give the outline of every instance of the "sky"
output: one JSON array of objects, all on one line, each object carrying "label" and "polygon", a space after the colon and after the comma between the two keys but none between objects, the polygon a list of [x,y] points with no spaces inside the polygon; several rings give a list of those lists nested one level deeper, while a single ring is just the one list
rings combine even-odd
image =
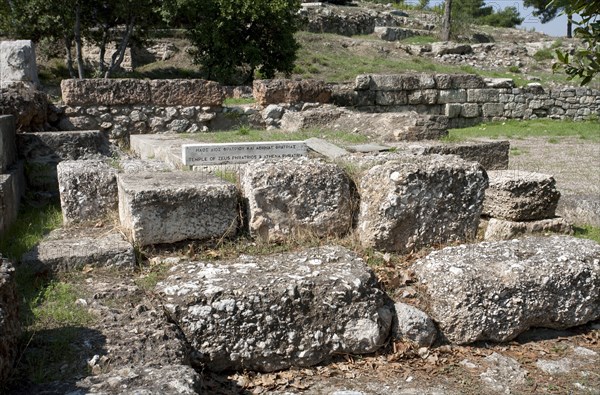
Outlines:
[{"label": "sky", "polygon": [[[542,24],[539,19],[533,15],[534,8],[528,8],[523,6],[523,0],[485,0],[486,4],[494,7],[494,9],[499,10],[511,6],[516,7],[520,14],[525,20],[519,28],[530,30],[533,28],[537,31],[545,33],[551,36],[555,36],[557,37],[566,35],[566,15],[559,15],[553,20],[545,24]],[[443,0],[431,0],[430,3],[431,6],[443,3]],[[418,4],[418,0],[408,0],[405,2],[413,1]]]}]

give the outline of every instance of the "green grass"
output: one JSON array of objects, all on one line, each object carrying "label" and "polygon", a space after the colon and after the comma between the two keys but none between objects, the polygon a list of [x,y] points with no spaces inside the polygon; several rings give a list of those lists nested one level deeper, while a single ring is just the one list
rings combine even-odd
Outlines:
[{"label": "green grass", "polygon": [[409,37],[400,41],[404,44],[415,45],[421,45],[433,43],[439,41],[438,37],[426,35],[419,35],[415,36]]},{"label": "green grass", "polygon": [[600,142],[600,123],[594,120],[590,121],[580,121],[539,119],[537,120],[511,120],[503,122],[499,122],[487,123],[467,128],[450,130],[446,141],[461,141],[476,138],[486,138],[497,139],[501,138],[516,139],[530,137],[548,137],[550,143],[560,143],[560,138],[567,137],[576,137],[596,143]]},{"label": "green grass", "polygon": [[19,260],[23,254],[35,246],[42,238],[46,234],[52,230],[61,226],[62,222],[62,215],[59,205],[49,205],[41,208],[24,207],[20,213],[17,220],[0,239],[0,253],[14,261]]},{"label": "green grass", "polygon": [[554,52],[552,49],[548,48],[544,48],[539,50],[534,53],[533,57],[537,62],[554,59]]},{"label": "green grass", "polygon": [[191,138],[206,143],[254,142],[267,141],[300,141],[315,137],[326,139],[334,143],[345,144],[359,144],[367,142],[368,138],[365,136],[345,131],[338,131],[315,129],[310,129],[293,132],[287,132],[279,130],[270,130],[272,131],[250,129],[247,127],[242,127],[237,130],[205,133],[187,135],[184,137]]},{"label": "green grass", "polygon": [[234,105],[253,104],[257,101],[253,98],[226,98],[223,103],[223,105],[227,106]]},{"label": "green grass", "polygon": [[600,228],[587,225],[586,226],[574,227],[574,236],[580,238],[593,240],[600,244]]}]

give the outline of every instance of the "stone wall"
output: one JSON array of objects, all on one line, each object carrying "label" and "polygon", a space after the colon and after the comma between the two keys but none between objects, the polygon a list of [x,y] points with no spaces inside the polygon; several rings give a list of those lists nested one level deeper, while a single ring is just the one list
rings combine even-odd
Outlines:
[{"label": "stone wall", "polygon": [[339,85],[333,87],[332,102],[337,105],[356,108],[362,111],[373,112],[399,112],[412,111],[432,115],[445,115],[450,117],[450,127],[459,127],[485,120],[526,119],[542,118],[571,119],[581,120],[595,115],[600,117],[600,91],[586,88],[566,88],[547,90],[536,82],[517,89],[511,79],[484,79],[476,75],[426,74],[400,74],[398,75],[358,75],[353,85]]},{"label": "stone wall", "polygon": [[19,40],[15,41],[0,41],[0,88],[10,87],[15,83],[25,83],[35,85],[39,84],[37,72],[35,50],[32,41],[28,40]]}]

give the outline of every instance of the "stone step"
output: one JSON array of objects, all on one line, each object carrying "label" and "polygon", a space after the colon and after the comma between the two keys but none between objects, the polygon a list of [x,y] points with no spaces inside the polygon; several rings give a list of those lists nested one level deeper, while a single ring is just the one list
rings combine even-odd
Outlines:
[{"label": "stone step", "polygon": [[162,161],[176,168],[183,168],[182,151],[181,146],[184,144],[198,144],[198,141],[177,136],[153,134],[144,134],[140,135],[130,135],[130,150],[134,153],[141,159],[158,160]]},{"label": "stone step", "polygon": [[205,262],[186,262],[172,268],[167,278],[156,286],[155,290],[163,301],[165,311],[183,332],[199,361],[212,371],[239,370],[273,371],[296,366],[312,366],[340,353],[361,354],[374,352],[385,343],[391,328],[393,304],[379,288],[374,274],[365,263],[353,253],[341,247],[326,246],[297,252],[258,257],[244,256],[234,260],[215,263]]}]

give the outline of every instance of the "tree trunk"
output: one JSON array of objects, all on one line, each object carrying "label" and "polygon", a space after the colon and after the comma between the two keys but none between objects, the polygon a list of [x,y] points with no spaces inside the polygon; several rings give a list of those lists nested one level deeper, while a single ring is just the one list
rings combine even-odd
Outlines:
[{"label": "tree trunk", "polygon": [[572,14],[569,13],[567,16],[567,38],[572,38],[572,25],[573,21],[572,18]]},{"label": "tree trunk", "polygon": [[101,75],[105,73],[106,69],[105,57],[106,51],[106,46],[108,42],[109,32],[109,28],[106,24],[105,26],[104,24],[103,29],[102,37],[99,50],[99,75]]},{"label": "tree trunk", "polygon": [[75,71],[73,67],[72,48],[72,41],[70,37],[68,37],[65,33],[64,37],[64,41],[66,53],[66,63],[68,71],[71,78],[76,78],[76,76]]},{"label": "tree trunk", "polygon": [[78,74],[80,79],[84,79],[85,77],[84,65],[83,61],[82,52],[81,26],[81,3],[78,1],[76,5],[75,16],[75,21],[74,34],[76,54],[78,70]]},{"label": "tree trunk", "polygon": [[441,39],[444,41],[449,41],[450,39],[451,23],[451,14],[452,0],[445,0],[444,14],[443,16],[441,34]]},{"label": "tree trunk", "polygon": [[125,53],[135,25],[135,16],[132,16],[128,25],[119,44],[117,51],[112,55],[111,59],[111,63],[104,76],[104,78],[109,78],[116,68],[120,66],[124,58]]}]

